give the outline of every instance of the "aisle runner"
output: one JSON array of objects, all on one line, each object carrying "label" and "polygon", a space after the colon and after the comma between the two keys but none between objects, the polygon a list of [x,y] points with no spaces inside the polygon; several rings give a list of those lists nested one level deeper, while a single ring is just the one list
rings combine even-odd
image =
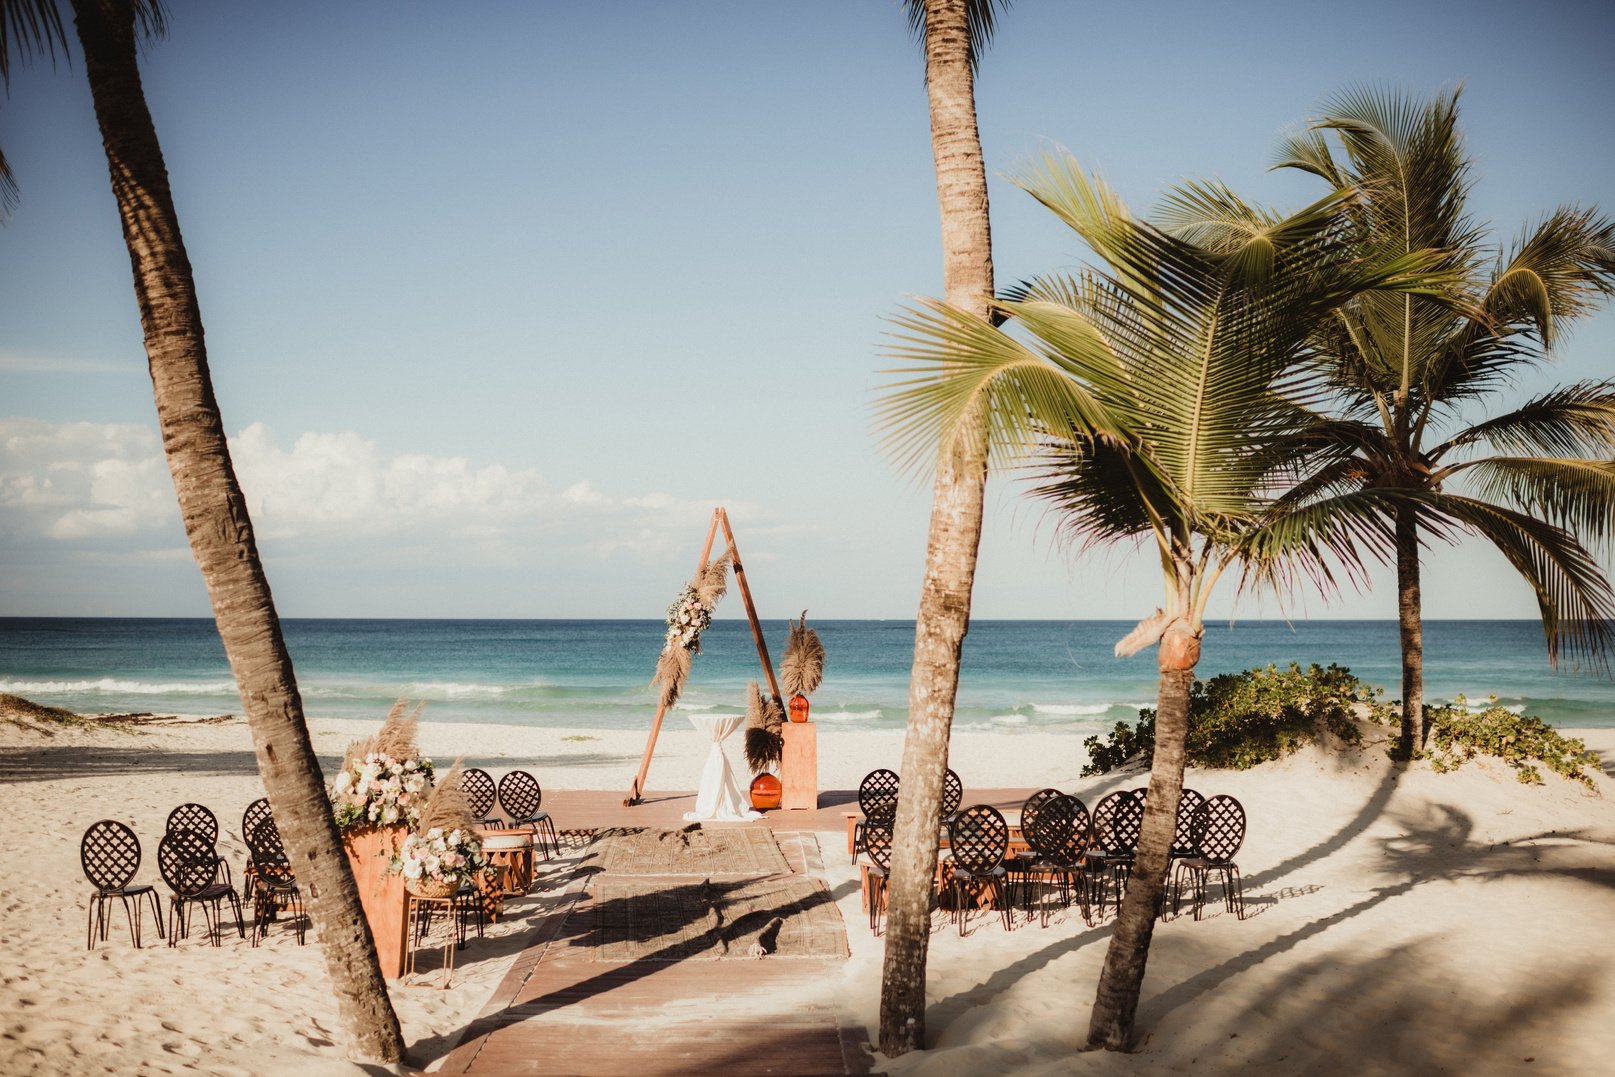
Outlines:
[{"label": "aisle runner", "polygon": [[598,831],[579,868],[584,872],[630,875],[761,875],[789,874],[791,870],[769,829],[762,827],[711,829],[692,827],[679,830],[662,830],[650,828],[616,828]]},{"label": "aisle runner", "polygon": [[714,883],[710,880],[686,882],[599,879],[592,884],[593,931],[579,943],[589,946],[592,960],[606,962],[773,957],[846,958],[848,949],[843,922],[827,888],[821,880],[794,876]]}]

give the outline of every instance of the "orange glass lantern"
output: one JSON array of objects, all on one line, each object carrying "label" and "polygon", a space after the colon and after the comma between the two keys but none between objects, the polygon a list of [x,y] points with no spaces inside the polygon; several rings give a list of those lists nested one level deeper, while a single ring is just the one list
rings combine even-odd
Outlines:
[{"label": "orange glass lantern", "polygon": [[808,721],[810,707],[808,698],[799,693],[792,696],[788,703],[789,717],[792,722],[801,723]]}]

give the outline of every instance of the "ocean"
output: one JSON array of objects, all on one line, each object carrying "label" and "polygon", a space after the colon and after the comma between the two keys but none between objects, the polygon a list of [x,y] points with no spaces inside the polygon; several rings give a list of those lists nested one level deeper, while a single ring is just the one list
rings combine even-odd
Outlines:
[{"label": "ocean", "polygon": [[[379,720],[400,694],[427,701],[426,719],[568,728],[641,729],[648,725],[656,704],[651,679],[665,628],[660,620],[402,620],[288,619],[283,625],[308,715]],[[83,712],[240,713],[241,706],[212,622],[206,619],[0,618],[0,691]],[[1132,624],[1103,621],[976,621],[967,636],[955,729],[1087,733],[1107,730],[1154,701],[1156,678],[1153,650],[1127,659],[1114,658],[1111,646]],[[1551,669],[1536,621],[1426,621],[1426,696],[1432,701],[1488,698],[1561,726],[1615,726],[1615,681],[1599,675]],[[1400,681],[1396,625],[1391,621],[1306,620],[1208,624],[1199,673],[1202,677],[1273,663],[1339,663],[1396,698]],[[854,729],[897,732],[904,726],[913,636],[911,621],[825,620],[812,622],[828,652],[825,681],[812,700],[813,719]],[[706,633],[679,710],[697,712],[743,711],[748,681],[763,678],[746,621],[717,620]],[[785,642],[785,621],[767,621],[763,628],[776,668]]]}]

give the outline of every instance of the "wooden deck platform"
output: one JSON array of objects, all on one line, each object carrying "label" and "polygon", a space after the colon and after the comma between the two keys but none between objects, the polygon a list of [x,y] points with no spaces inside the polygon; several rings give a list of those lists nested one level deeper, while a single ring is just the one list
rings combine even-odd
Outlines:
[{"label": "wooden deck platform", "polygon": [[[586,876],[573,876],[485,1007],[440,1068],[443,1073],[506,1074],[633,1075],[637,1077],[727,1073],[788,1074],[804,1077],[869,1073],[874,1056],[863,1027],[841,1028],[830,1006],[803,1002],[800,986],[837,972],[838,961],[782,957],[769,960],[597,962],[571,940],[587,933],[591,915]],[[564,833],[627,826],[679,828],[696,801],[694,792],[649,792],[637,806],[623,806],[623,791],[546,791],[544,805]],[[822,876],[821,856],[845,856],[846,814],[858,810],[854,790],[821,792],[817,810],[773,811],[759,821],[723,825],[771,827],[793,872]],[[967,790],[965,800],[1017,811],[1031,790]]]}]

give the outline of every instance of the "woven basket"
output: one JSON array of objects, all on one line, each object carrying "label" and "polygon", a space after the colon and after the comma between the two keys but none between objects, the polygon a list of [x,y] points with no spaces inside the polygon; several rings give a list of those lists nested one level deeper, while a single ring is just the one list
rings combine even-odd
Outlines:
[{"label": "woven basket", "polygon": [[458,891],[458,883],[429,879],[411,879],[405,878],[404,884],[407,891],[414,896],[422,898],[443,898],[451,896]]}]

